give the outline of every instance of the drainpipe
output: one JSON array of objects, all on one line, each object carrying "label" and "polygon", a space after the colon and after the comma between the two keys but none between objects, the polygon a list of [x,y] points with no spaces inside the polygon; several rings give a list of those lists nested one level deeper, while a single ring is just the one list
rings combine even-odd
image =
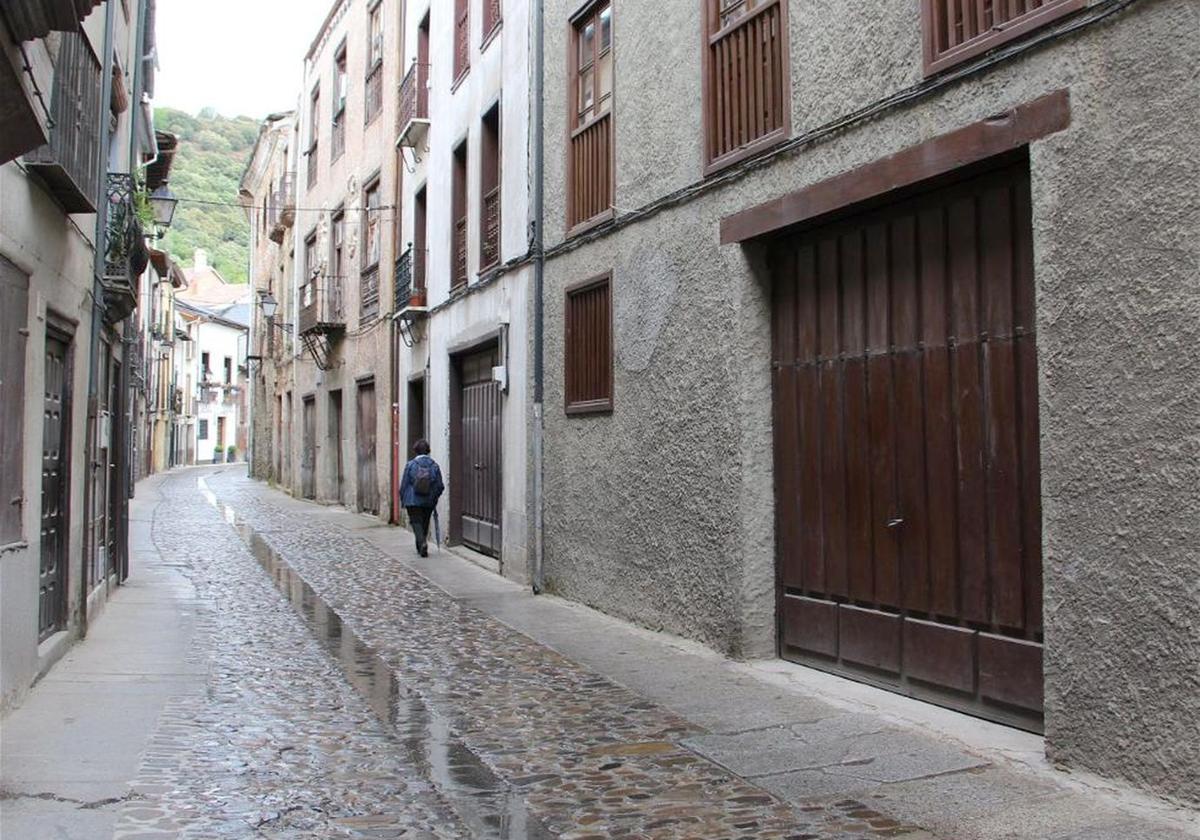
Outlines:
[{"label": "drainpipe", "polygon": [[544,434],[544,232],[544,0],[534,0],[532,5],[533,23],[533,89],[531,103],[533,178],[533,215],[534,323],[533,477],[534,552],[531,579],[533,593],[540,594],[544,587],[544,501],[543,494]]},{"label": "drainpipe", "polygon": [[110,122],[107,113],[112,94],[113,42],[115,3],[110,0],[105,6],[105,20],[102,79],[102,87],[98,118],[100,130],[100,141],[98,150],[100,181],[98,187],[93,269],[91,330],[89,351],[88,394],[86,410],[84,453],[85,477],[83,516],[83,554],[79,577],[80,602],[78,606],[79,637],[83,639],[87,635],[88,565],[94,550],[91,511],[94,479],[95,437],[95,422],[98,418],[97,379],[101,325],[104,312],[104,293],[100,278],[104,271],[107,236],[107,187],[108,153],[111,136]]}]

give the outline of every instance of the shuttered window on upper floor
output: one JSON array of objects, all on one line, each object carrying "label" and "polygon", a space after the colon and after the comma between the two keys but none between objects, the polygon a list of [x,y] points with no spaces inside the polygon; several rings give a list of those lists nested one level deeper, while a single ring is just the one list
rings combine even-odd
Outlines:
[{"label": "shuttered window on upper floor", "polygon": [[610,2],[597,2],[581,11],[572,22],[570,63],[571,83],[569,124],[571,129],[568,151],[568,228],[575,228],[601,221],[612,215],[614,190],[613,143],[613,97],[614,47],[612,6]]},{"label": "shuttered window on upper floor", "polygon": [[454,0],[455,7],[453,83],[455,87],[469,71],[470,63],[469,14],[470,0]]},{"label": "shuttered window on upper floor", "polygon": [[925,51],[925,74],[929,75],[939,72],[1017,38],[1085,6],[1087,0],[921,0]]},{"label": "shuttered window on upper floor", "polygon": [[481,124],[480,228],[480,271],[497,265],[500,260],[501,190],[500,171],[501,164],[500,107],[497,103],[484,117]]},{"label": "shuttered window on upper floor", "polygon": [[569,415],[612,411],[613,405],[612,322],[611,273],[584,282],[567,290],[565,308],[565,383],[566,411]]},{"label": "shuttered window on upper floor", "polygon": [[706,173],[711,173],[786,138],[790,130],[790,79],[788,47],[787,3],[780,0],[703,0],[705,13],[703,101],[706,160]]},{"label": "shuttered window on upper floor", "polygon": [[502,0],[481,0],[482,6],[482,29],[483,35],[480,49],[485,49],[492,39],[499,28],[502,18]]}]

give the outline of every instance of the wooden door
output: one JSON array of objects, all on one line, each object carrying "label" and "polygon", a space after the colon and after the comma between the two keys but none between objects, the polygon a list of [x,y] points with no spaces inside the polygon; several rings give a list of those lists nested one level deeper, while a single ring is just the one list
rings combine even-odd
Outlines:
[{"label": "wooden door", "polygon": [[374,381],[359,383],[357,391],[357,489],[359,510],[377,515],[379,511],[379,491],[377,478],[376,455],[377,439],[376,401]]},{"label": "wooden door", "polygon": [[301,453],[301,474],[302,496],[307,499],[316,499],[316,473],[315,468],[316,454],[316,422],[315,399],[312,395],[303,399],[302,410],[302,431],[303,439]]},{"label": "wooden door", "polygon": [[336,479],[336,497],[339,502],[344,503],[344,469],[342,403],[342,390],[337,390],[330,393],[329,446],[333,454],[333,463]]},{"label": "wooden door", "polygon": [[773,357],[780,639],[782,655],[1029,728],[1039,729],[1042,705],[1042,623],[1038,403],[1028,164],[1020,164],[783,240],[773,246]]},{"label": "wooden door", "polygon": [[502,461],[501,454],[502,426],[500,385],[492,379],[492,368],[499,364],[497,347],[464,357],[460,360],[461,412],[460,431],[461,451],[456,472],[461,485],[461,522],[459,532],[465,544],[484,553],[499,556],[502,544]]},{"label": "wooden door", "polygon": [[43,408],[41,516],[39,587],[39,642],[65,627],[66,615],[67,557],[69,533],[68,506],[70,483],[70,462],[69,451],[70,433],[71,367],[67,337],[48,330],[45,345],[45,384]]}]

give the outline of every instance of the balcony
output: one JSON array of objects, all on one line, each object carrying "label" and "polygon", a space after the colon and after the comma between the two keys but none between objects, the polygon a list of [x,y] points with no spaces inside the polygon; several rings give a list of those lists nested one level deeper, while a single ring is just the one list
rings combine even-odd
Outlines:
[{"label": "balcony", "polygon": [[426,312],[426,295],[425,276],[426,250],[409,247],[396,261],[394,310],[397,314]]},{"label": "balcony", "polygon": [[300,289],[299,331],[301,335],[317,335],[337,332],[345,329],[344,295],[340,279],[317,275]]},{"label": "balcony", "polygon": [[282,244],[287,230],[294,224],[295,216],[295,176],[292,172],[281,179],[268,204],[268,219],[269,239],[278,244]]},{"label": "balcony", "polygon": [[430,124],[428,107],[429,103],[428,85],[429,63],[414,63],[405,76],[400,88],[397,133],[397,146],[419,148],[428,134]]},{"label": "balcony", "polygon": [[23,159],[28,168],[39,175],[67,214],[96,213],[100,183],[99,161],[100,157],[101,67],[82,34],[75,32],[63,33],[59,55],[55,68],[51,107],[53,122],[48,143],[27,154]]},{"label": "balcony", "polygon": [[112,325],[125,319],[136,309],[138,301],[138,279],[149,263],[150,254],[145,242],[145,235],[134,206],[134,177],[127,173],[109,173],[107,183],[106,225],[104,240],[104,271],[100,281],[104,292],[105,321]]}]

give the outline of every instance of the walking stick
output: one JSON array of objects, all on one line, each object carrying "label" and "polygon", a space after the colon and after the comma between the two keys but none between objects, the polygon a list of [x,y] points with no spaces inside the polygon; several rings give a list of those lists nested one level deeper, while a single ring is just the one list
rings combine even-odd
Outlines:
[{"label": "walking stick", "polygon": [[435,539],[439,554],[440,553],[441,543],[441,536],[440,521],[437,508],[434,506],[433,513],[433,518],[435,534]]}]

